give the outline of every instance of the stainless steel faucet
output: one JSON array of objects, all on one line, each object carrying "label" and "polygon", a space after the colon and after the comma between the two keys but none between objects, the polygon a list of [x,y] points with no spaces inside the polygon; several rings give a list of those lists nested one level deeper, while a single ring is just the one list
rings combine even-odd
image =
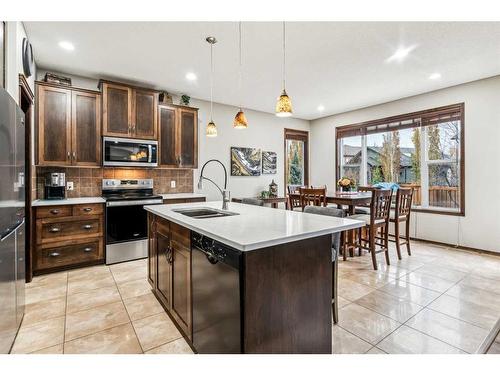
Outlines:
[{"label": "stainless steel faucet", "polygon": [[[230,200],[230,191],[227,190],[227,171],[223,163],[216,159],[211,159],[205,163],[202,167],[198,183],[198,189],[202,190],[203,186],[202,181],[206,180],[210,182],[215,185],[220,192],[222,196],[223,203],[222,207],[223,211],[228,209],[228,204]],[[224,179],[224,189],[221,189],[221,187],[211,179],[203,176],[203,172],[206,165],[211,162],[215,162],[219,163],[222,167],[224,171],[225,178]]]}]

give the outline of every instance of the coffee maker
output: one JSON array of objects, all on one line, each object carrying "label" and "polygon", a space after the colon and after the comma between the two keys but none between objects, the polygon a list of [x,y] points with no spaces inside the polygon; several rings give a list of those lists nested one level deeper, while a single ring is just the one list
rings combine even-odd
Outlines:
[{"label": "coffee maker", "polygon": [[45,184],[45,199],[50,200],[65,199],[65,173],[48,173],[46,177]]}]

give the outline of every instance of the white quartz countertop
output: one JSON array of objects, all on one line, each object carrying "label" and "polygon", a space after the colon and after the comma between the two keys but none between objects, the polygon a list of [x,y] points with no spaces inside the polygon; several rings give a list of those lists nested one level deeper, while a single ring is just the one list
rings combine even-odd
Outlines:
[{"label": "white quartz countertop", "polygon": [[170,193],[168,194],[160,194],[163,198],[164,200],[173,199],[180,199],[199,198],[206,198],[206,196],[205,194],[193,193]]},{"label": "white quartz countertop", "polygon": [[229,203],[229,211],[240,215],[200,219],[195,219],[173,211],[182,208],[208,207],[220,210],[223,203],[219,202],[208,202],[186,203],[167,205],[155,205],[145,206],[145,209],[159,216],[219,241],[227,245],[242,251],[248,251],[294,241],[311,238],[356,228],[363,226],[365,222],[344,218],[340,218],[258,206],[247,205],[233,202]]},{"label": "white quartz countertop", "polygon": [[82,204],[103,203],[107,202],[101,197],[85,197],[81,198],[71,198],[56,200],[51,200],[39,199],[32,202],[32,207],[40,206],[44,206],[65,205]]}]

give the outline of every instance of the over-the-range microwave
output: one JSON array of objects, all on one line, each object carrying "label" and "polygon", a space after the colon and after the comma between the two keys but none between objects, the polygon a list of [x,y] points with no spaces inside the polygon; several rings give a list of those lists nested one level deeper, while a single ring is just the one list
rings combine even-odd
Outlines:
[{"label": "over-the-range microwave", "polygon": [[153,140],[145,140],[111,137],[103,137],[103,166],[140,167],[156,167],[158,164],[158,142]]}]

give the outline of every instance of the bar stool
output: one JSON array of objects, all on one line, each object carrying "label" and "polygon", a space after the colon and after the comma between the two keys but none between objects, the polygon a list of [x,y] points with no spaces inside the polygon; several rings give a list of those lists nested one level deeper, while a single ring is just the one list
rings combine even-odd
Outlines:
[{"label": "bar stool", "polygon": [[[394,236],[394,240],[390,239],[391,242],[395,242],[398,258],[400,260],[402,259],[401,254],[400,246],[406,244],[408,255],[411,256],[410,243],[410,217],[413,193],[413,188],[400,188],[397,190],[396,197],[395,210],[390,212],[390,222],[394,223],[395,232]],[[400,223],[405,221],[405,237],[403,242],[400,241]]]}]

